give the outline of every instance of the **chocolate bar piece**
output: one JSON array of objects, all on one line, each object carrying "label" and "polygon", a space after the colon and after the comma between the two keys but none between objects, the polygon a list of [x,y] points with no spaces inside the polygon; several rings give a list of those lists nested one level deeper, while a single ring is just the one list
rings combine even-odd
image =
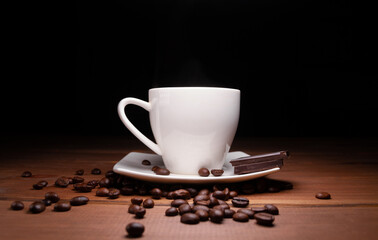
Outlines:
[{"label": "chocolate bar piece", "polygon": [[279,152],[250,156],[240,158],[232,160],[230,162],[234,168],[234,174],[243,174],[257,172],[266,170],[278,167],[281,168],[283,165],[283,160],[288,158],[289,156],[289,152],[285,151],[279,151]]}]

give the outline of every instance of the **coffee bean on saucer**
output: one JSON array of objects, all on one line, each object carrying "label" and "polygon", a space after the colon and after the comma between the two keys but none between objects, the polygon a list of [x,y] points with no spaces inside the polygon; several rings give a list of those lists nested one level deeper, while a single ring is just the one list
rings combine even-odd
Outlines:
[{"label": "coffee bean on saucer", "polygon": [[65,177],[59,177],[55,182],[55,186],[65,188],[70,184],[70,179]]},{"label": "coffee bean on saucer", "polygon": [[23,202],[19,201],[14,201],[13,203],[12,201],[11,208],[13,210],[20,210],[24,209],[24,205]]},{"label": "coffee bean on saucer", "polygon": [[159,188],[154,188],[150,190],[150,193],[153,199],[160,199],[163,193],[161,189]]},{"label": "coffee bean on saucer", "polygon": [[278,209],[275,205],[271,204],[266,204],[265,206],[267,213],[269,213],[273,215],[277,215],[279,214],[279,210]]},{"label": "coffee bean on saucer", "polygon": [[143,203],[143,207],[146,208],[153,208],[154,206],[154,201],[150,198],[148,198],[144,200]]},{"label": "coffee bean on saucer", "polygon": [[161,167],[158,166],[154,166],[150,169],[155,172],[155,171]]},{"label": "coffee bean on saucer", "polygon": [[181,222],[187,224],[197,224],[201,221],[200,220],[199,216],[193,213],[186,213],[182,215],[180,219]]},{"label": "coffee bean on saucer", "polygon": [[40,213],[44,211],[46,207],[44,206],[46,205],[39,201],[36,202],[33,202],[29,207],[29,211],[33,213]]},{"label": "coffee bean on saucer", "polygon": [[235,197],[232,199],[232,203],[234,207],[238,207],[243,208],[248,206],[249,204],[249,199],[241,197]]},{"label": "coffee bean on saucer", "polygon": [[99,168],[95,168],[91,170],[91,174],[96,175],[100,175],[101,174],[101,170]]},{"label": "coffee bean on saucer", "polygon": [[224,170],[220,169],[213,169],[211,170],[211,174],[212,174],[217,177],[222,175],[224,172]]},{"label": "coffee bean on saucer", "polygon": [[151,165],[151,162],[148,160],[143,160],[142,163],[142,165],[147,165],[145,166],[150,165]]},{"label": "coffee bean on saucer", "polygon": [[142,207],[140,207],[136,209],[135,212],[135,217],[138,218],[143,218],[146,213],[146,209]]},{"label": "coffee bean on saucer", "polygon": [[272,214],[266,213],[258,213],[254,215],[254,217],[256,220],[257,224],[268,226],[271,226],[273,222],[275,219],[275,218]]},{"label": "coffee bean on saucer", "polygon": [[100,188],[96,191],[96,196],[105,197],[107,197],[109,193],[109,189],[104,187]]},{"label": "coffee bean on saucer", "polygon": [[55,203],[59,201],[60,199],[60,198],[57,193],[53,192],[47,192],[45,195],[45,199],[47,199],[51,201],[53,203]]},{"label": "coffee bean on saucer", "polygon": [[224,216],[224,212],[221,210],[216,209],[212,209],[209,211],[209,215],[211,222],[217,223],[221,223],[223,220]]},{"label": "coffee bean on saucer", "polygon": [[254,218],[254,212],[250,209],[240,208],[242,209],[237,210],[237,212],[240,212],[248,215],[249,218],[252,219]]},{"label": "coffee bean on saucer", "polygon": [[168,208],[165,212],[165,215],[168,216],[174,216],[178,215],[178,211],[176,207],[172,207]]},{"label": "coffee bean on saucer", "polygon": [[248,222],[249,220],[249,216],[247,214],[240,212],[236,212],[238,213],[235,213],[232,217],[234,221],[243,222]]},{"label": "coffee bean on saucer", "polygon": [[185,200],[183,199],[176,199],[171,202],[171,206],[177,208],[181,205],[183,204],[187,204],[189,203]]},{"label": "coffee bean on saucer", "polygon": [[126,230],[129,236],[134,238],[142,236],[143,233],[145,229],[144,225],[140,223],[136,222],[131,222],[133,223],[129,223],[126,227]]},{"label": "coffee bean on saucer", "polygon": [[75,197],[70,200],[70,204],[73,206],[78,206],[87,204],[89,200],[88,197],[84,196],[79,196]]},{"label": "coffee bean on saucer", "polygon": [[198,171],[199,176],[206,177],[210,175],[210,171],[206,168],[200,168]]},{"label": "coffee bean on saucer", "polygon": [[137,205],[141,205],[143,201],[143,199],[139,197],[133,197],[135,198],[131,198],[131,200],[132,204]]},{"label": "coffee bean on saucer", "polygon": [[315,197],[319,199],[331,199],[331,195],[327,192],[320,192],[316,194]]},{"label": "coffee bean on saucer", "polygon": [[114,199],[118,198],[120,194],[120,190],[116,188],[111,188],[109,189],[108,198],[113,199]]},{"label": "coffee bean on saucer", "polygon": [[157,168],[154,172],[158,175],[169,175],[170,173],[170,171],[168,169],[164,168]]},{"label": "coffee bean on saucer", "polygon": [[70,203],[66,202],[58,202],[60,203],[56,203],[54,206],[54,211],[61,212],[69,211],[71,208],[71,207]]},{"label": "coffee bean on saucer", "polygon": [[33,174],[29,171],[26,171],[22,173],[21,177],[31,177],[32,175]]},{"label": "coffee bean on saucer", "polygon": [[84,169],[80,169],[76,171],[75,174],[76,175],[83,175],[84,173]]}]

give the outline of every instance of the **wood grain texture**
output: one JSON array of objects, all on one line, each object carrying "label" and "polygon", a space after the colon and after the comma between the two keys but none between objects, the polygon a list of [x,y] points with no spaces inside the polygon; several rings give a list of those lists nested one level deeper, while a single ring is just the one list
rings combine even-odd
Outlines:
[{"label": "wood grain texture", "polygon": [[[278,193],[267,193],[244,195],[250,199],[251,205],[260,205],[273,202],[280,208],[280,214],[276,219],[274,227],[262,227],[251,221],[247,223],[238,223],[228,218],[221,225],[207,222],[192,226],[181,224],[178,217],[165,217],[164,212],[170,203],[167,199],[156,200],[156,206],[152,209],[148,209],[144,219],[135,219],[127,211],[131,196],[123,196],[113,200],[94,196],[94,192],[88,193],[77,193],[70,187],[63,189],[52,186],[58,176],[74,176],[75,171],[81,168],[85,170],[84,179],[101,179],[103,175],[90,175],[90,170],[97,167],[105,172],[111,169],[114,164],[130,151],[150,152],[136,140],[113,137],[87,138],[89,137],[40,138],[11,139],[0,146],[0,239],[125,239],[125,225],[132,221],[140,221],[147,227],[142,239],[321,239],[374,239],[378,233],[378,156],[377,142],[372,140],[320,139],[236,139],[232,150],[240,150],[252,154],[257,154],[282,150],[289,150],[292,156],[284,162],[284,166],[280,172],[269,176],[270,179],[289,181],[294,184],[294,189],[282,191]],[[60,213],[52,211],[53,207],[48,207],[46,211],[37,215],[28,213],[26,209],[19,211],[13,211],[8,208],[13,200],[22,200],[27,208],[32,201],[42,199],[47,191],[57,192],[63,200],[68,200],[75,196],[82,195],[90,197],[89,205],[72,208],[70,212]],[[313,196],[320,191],[329,191],[333,197],[329,200],[319,200]],[[33,190],[32,185],[40,180],[47,180],[50,185],[42,190]],[[33,178],[22,178],[20,173],[29,169],[33,174]]]}]

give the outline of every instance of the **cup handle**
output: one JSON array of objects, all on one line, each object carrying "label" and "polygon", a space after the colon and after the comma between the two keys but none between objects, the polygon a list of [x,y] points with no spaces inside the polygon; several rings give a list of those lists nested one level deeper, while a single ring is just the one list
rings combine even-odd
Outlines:
[{"label": "cup handle", "polygon": [[160,148],[157,144],[153,142],[144,135],[130,122],[125,113],[125,107],[129,104],[133,104],[143,108],[147,111],[151,111],[151,104],[149,103],[136,98],[124,98],[119,102],[118,107],[118,113],[121,120],[124,124],[130,131],[132,133],[143,143],[158,155],[162,155],[161,149]]}]

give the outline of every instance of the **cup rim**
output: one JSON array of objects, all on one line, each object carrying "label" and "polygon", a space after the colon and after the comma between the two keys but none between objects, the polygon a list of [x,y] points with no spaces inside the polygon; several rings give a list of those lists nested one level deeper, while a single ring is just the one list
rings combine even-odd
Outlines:
[{"label": "cup rim", "polygon": [[233,88],[215,87],[159,87],[157,88],[152,88],[148,90],[151,91],[156,91],[163,90],[167,91],[172,90],[216,90],[229,91],[240,92],[240,90],[238,89]]}]

